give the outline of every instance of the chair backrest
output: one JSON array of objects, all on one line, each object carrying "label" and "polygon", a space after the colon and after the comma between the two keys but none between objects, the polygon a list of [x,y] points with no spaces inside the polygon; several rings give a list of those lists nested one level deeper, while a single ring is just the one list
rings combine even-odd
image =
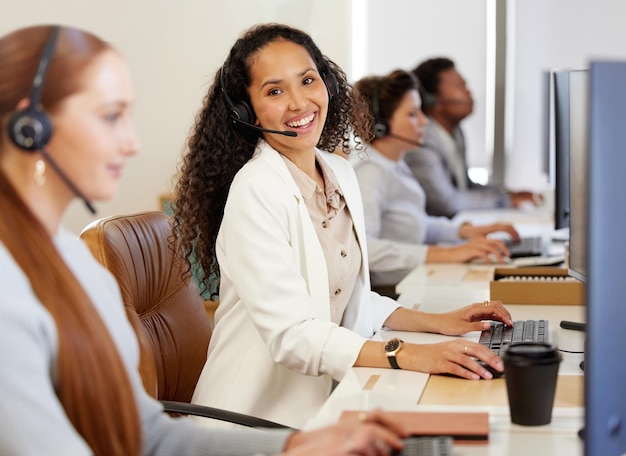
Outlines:
[{"label": "chair backrest", "polygon": [[189,402],[206,359],[208,345],[212,331],[201,296],[192,278],[182,279],[183,265],[181,261],[176,261],[168,241],[171,231],[169,217],[162,211],[151,211],[122,216],[113,216],[94,221],[84,229],[80,236],[85,241],[97,260],[117,278],[128,317],[137,334],[141,351],[140,373],[148,393],[159,400]]}]

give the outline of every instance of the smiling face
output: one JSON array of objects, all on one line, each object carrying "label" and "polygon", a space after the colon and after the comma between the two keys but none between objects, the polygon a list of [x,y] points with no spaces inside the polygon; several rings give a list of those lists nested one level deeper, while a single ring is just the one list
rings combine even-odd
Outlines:
[{"label": "smiling face", "polygon": [[[52,114],[54,132],[47,150],[87,199],[94,200],[106,200],[111,198],[117,193],[119,180],[127,158],[137,153],[139,145],[135,131],[130,118],[131,107],[134,99],[130,75],[125,62],[115,51],[107,50],[94,59],[81,76],[81,89],[64,100]],[[74,196],[63,183],[59,181],[59,193],[66,193],[71,200]]]},{"label": "smiling face", "polygon": [[294,131],[299,136],[293,137],[268,133],[263,134],[266,141],[279,152],[289,157],[307,151],[312,152],[321,137],[327,115],[329,97],[326,86],[313,60],[306,49],[302,46],[286,40],[277,40],[260,49],[250,60],[250,70],[251,82],[248,90],[252,106],[257,118],[257,125],[269,129]]}]

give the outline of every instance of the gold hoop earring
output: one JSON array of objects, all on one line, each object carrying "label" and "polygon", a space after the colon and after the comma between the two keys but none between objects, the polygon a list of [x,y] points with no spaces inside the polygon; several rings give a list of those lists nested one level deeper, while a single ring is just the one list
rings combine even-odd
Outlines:
[{"label": "gold hoop earring", "polygon": [[41,159],[40,159],[36,161],[35,166],[34,178],[36,183],[38,186],[42,186],[45,184],[46,180],[45,176],[46,166],[45,161]]}]

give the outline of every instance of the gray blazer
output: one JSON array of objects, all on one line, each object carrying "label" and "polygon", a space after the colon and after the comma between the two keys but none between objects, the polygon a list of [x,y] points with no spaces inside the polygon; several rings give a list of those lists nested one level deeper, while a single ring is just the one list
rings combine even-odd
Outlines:
[{"label": "gray blazer", "polygon": [[[466,171],[464,176],[467,180],[466,188],[460,188],[455,177],[454,166],[449,160],[445,151],[446,144],[450,143],[449,138],[443,137],[448,134],[438,125],[436,120],[429,117],[429,122],[426,126],[423,145],[407,153],[405,157],[406,162],[419,181],[426,194],[426,209],[429,215],[453,217],[459,211],[470,209],[486,209],[510,207],[510,198],[503,190],[492,187],[478,185],[470,181]],[[455,134],[461,147],[455,151],[460,157],[466,169],[465,160],[465,148],[461,130],[458,126]]]}]

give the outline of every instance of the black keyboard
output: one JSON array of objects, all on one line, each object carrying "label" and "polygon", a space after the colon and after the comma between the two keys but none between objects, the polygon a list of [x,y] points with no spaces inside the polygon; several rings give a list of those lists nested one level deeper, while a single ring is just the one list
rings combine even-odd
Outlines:
[{"label": "black keyboard", "polygon": [[507,326],[501,322],[492,322],[491,327],[481,332],[479,343],[486,346],[496,354],[500,356],[502,350],[507,344],[521,342],[548,342],[549,338],[548,324],[548,320],[519,320],[514,322],[512,327]]},{"label": "black keyboard", "polygon": [[396,451],[391,454],[401,456],[452,456],[453,439],[449,436],[415,436],[404,439],[404,448],[400,451]]},{"label": "black keyboard", "polygon": [[531,256],[539,256],[543,254],[543,242],[541,236],[530,236],[526,237],[522,237],[518,243],[511,240],[504,241],[510,253],[510,258],[526,257]]}]

